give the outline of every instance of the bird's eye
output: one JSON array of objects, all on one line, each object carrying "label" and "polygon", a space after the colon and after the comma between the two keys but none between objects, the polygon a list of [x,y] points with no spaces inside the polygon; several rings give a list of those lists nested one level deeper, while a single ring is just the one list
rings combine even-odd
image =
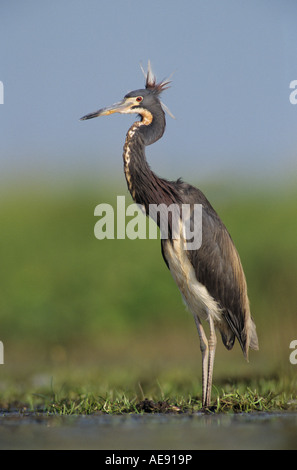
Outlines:
[{"label": "bird's eye", "polygon": [[137,103],[138,102],[140,102],[144,99],[140,96],[136,98]]}]

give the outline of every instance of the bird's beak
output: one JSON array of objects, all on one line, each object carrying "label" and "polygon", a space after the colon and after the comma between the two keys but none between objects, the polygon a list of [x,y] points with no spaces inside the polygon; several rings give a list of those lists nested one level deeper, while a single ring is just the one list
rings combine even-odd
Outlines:
[{"label": "bird's beak", "polygon": [[95,112],[86,115],[79,119],[81,120],[85,120],[93,118],[100,116],[106,116],[115,113],[128,113],[131,107],[134,103],[128,100],[125,99],[112,105],[108,107],[103,108]]}]

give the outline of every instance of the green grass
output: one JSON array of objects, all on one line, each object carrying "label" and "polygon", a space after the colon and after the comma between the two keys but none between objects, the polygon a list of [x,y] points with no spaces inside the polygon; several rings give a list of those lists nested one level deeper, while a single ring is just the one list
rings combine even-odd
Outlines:
[{"label": "green grass", "polygon": [[278,388],[275,383],[272,391],[267,389],[267,385],[265,385],[265,390],[258,384],[257,388],[252,390],[248,387],[240,387],[232,391],[226,392],[224,389],[216,390],[214,394],[215,396],[208,410],[204,410],[202,406],[201,398],[196,396],[190,395],[186,392],[177,396],[171,394],[167,397],[163,395],[152,399],[144,398],[140,399],[137,395],[130,397],[123,394],[119,394],[112,392],[103,396],[98,396],[86,393],[77,394],[77,396],[64,398],[60,400],[56,399],[49,403],[45,408],[48,412],[64,415],[65,414],[88,414],[101,413],[112,414],[135,413],[139,414],[150,413],[192,413],[204,411],[208,411],[212,413],[218,413],[235,412],[233,413],[265,412],[287,410],[296,410],[297,406],[296,400],[292,398],[292,394],[284,391],[276,392]]},{"label": "green grass", "polygon": [[232,412],[236,413],[243,412],[247,413],[256,411],[267,412],[278,410],[296,410],[296,406],[291,405],[271,392],[266,395],[261,395],[256,391],[248,390],[242,393],[238,391],[226,394],[222,392],[221,396],[210,406],[208,410],[204,410],[200,400],[192,397],[176,399],[171,399],[155,401],[151,400],[144,400],[139,402],[134,399],[131,400],[125,396],[115,398],[87,396],[81,395],[74,399],[65,399],[56,403],[52,403],[44,409],[48,412],[61,415],[82,414],[94,414],[98,413],[111,414],[119,414],[134,413],[138,414],[151,413],[174,413],[176,414],[202,412],[221,413]]},{"label": "green grass", "polygon": [[[0,409],[39,410],[60,414],[83,413],[98,413],[191,412],[201,410],[201,359],[197,335],[193,319],[185,310],[178,291],[161,257],[159,240],[97,240],[93,233],[95,222],[94,207],[101,202],[116,203],[117,194],[127,194],[126,186],[78,186],[63,188],[32,184],[30,188],[17,186],[2,191],[0,206],[1,227],[0,236],[1,267],[0,274],[0,340],[4,343],[5,364],[0,366]],[[203,188],[227,226],[238,248],[247,277],[252,312],[256,322],[261,350],[252,353],[248,365],[237,346],[230,352],[226,351],[219,340],[214,372],[213,412],[262,411],[294,409],[296,397],[296,366],[289,363],[290,341],[297,339],[296,294],[297,262],[296,229],[297,192],[286,188],[262,190],[231,190],[227,184],[220,188]]]},{"label": "green grass", "polygon": [[244,381],[239,381],[231,385],[227,383],[213,387],[212,405],[206,410],[202,408],[201,396],[191,392],[185,387],[176,391],[173,383],[165,384],[164,388],[170,389],[170,393],[165,393],[161,390],[148,390],[148,399],[144,394],[140,383],[134,385],[134,390],[108,389],[98,390],[98,387],[78,387],[64,384],[60,390],[56,390],[52,387],[30,394],[24,394],[12,389],[6,391],[2,396],[0,407],[3,412],[17,411],[21,414],[35,413],[63,415],[98,414],[135,414],[156,413],[175,414],[203,412],[218,413],[238,413],[288,411],[296,411],[297,407],[296,392],[296,380],[292,379],[284,385],[281,378],[266,379],[252,380],[249,385]]}]

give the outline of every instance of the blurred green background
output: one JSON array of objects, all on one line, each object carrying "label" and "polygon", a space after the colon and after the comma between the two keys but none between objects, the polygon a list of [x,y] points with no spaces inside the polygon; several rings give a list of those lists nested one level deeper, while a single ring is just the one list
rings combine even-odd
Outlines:
[{"label": "blurred green background", "polygon": [[[139,382],[144,390],[147,383],[191,383],[199,393],[201,361],[198,337],[193,319],[185,309],[178,290],[161,256],[160,240],[97,240],[94,235],[94,226],[98,218],[94,216],[95,205],[106,201],[116,209],[116,195],[126,195],[126,205],[132,202],[126,189],[124,178],[121,182],[66,181],[53,185],[41,180],[2,187],[0,207],[1,291],[0,301],[1,321],[0,338],[4,345],[5,363],[0,369],[3,388],[11,381],[19,382],[31,392],[56,380],[62,382],[73,376],[87,387],[91,382],[103,387],[127,387]],[[296,365],[289,364],[290,342],[297,338],[296,298],[297,256],[296,240],[297,226],[296,214],[297,192],[294,186],[249,187],[228,181],[201,186],[230,231],[240,254],[247,278],[252,313],[256,322],[261,350],[250,354],[250,362],[246,364],[237,343],[232,351],[226,351],[219,337],[214,381],[276,376],[280,374],[284,377],[296,374]]]}]

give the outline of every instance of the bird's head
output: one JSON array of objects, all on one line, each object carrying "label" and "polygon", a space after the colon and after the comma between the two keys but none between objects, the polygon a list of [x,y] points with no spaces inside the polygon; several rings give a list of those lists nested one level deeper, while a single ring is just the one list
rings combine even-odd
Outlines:
[{"label": "bird's head", "polygon": [[164,114],[162,108],[166,110],[173,117],[165,105],[160,100],[160,96],[161,92],[168,88],[170,81],[168,80],[164,80],[160,83],[156,83],[156,79],[152,72],[150,62],[148,62],[148,70],[146,75],[143,69],[142,70],[146,78],[146,84],[144,89],[138,89],[127,93],[121,101],[92,113],[86,115],[81,118],[81,120],[85,120],[100,116],[106,116],[114,113],[129,114],[135,113],[141,116],[143,124],[149,125],[152,122],[153,118],[161,113]]}]

